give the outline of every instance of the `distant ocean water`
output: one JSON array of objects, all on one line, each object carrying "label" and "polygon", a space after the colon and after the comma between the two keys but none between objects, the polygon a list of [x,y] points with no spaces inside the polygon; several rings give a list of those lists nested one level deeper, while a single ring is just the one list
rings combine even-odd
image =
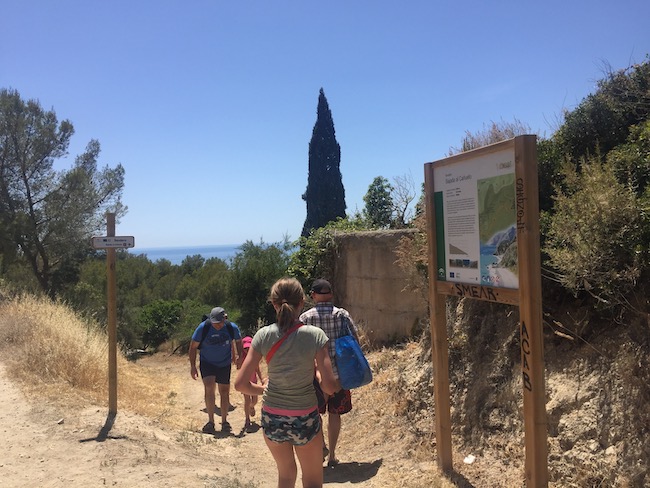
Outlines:
[{"label": "distant ocean water", "polygon": [[145,254],[150,261],[154,262],[160,259],[166,259],[175,265],[180,265],[187,256],[201,255],[205,259],[214,258],[218,258],[227,262],[235,256],[239,251],[241,244],[223,245],[199,246],[179,247],[136,248],[138,247],[128,249],[129,253],[136,255],[140,255]]}]

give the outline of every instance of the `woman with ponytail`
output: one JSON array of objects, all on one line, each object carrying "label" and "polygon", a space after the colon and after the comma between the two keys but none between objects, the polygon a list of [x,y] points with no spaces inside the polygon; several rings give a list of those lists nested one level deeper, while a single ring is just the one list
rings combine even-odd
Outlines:
[{"label": "woman with ponytail", "polygon": [[[301,467],[303,488],[318,488],[323,486],[323,460],[322,455],[323,437],[317,397],[313,385],[315,364],[320,374],[322,390],[331,395],[340,388],[333,373],[328,352],[328,338],[319,326],[303,325],[298,319],[304,306],[305,296],[301,285],[295,278],[282,278],[271,287],[270,300],[276,312],[277,323],[259,329],[253,338],[249,353],[246,357],[235,382],[236,390],[249,395],[262,395],[262,426],[266,443],[276,463],[278,470],[278,488],[294,488],[297,477],[296,455]],[[249,382],[251,375],[258,367],[262,357],[266,357],[268,373],[266,381],[262,385]]]}]

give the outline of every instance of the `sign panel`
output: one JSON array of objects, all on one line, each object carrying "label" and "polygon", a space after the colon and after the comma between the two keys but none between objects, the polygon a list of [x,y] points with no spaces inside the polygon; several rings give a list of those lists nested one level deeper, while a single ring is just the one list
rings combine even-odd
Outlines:
[{"label": "sign panel", "polygon": [[503,150],[478,154],[464,160],[457,160],[452,164],[434,163],[434,206],[436,213],[437,279],[443,281],[516,289],[518,288],[517,246],[517,225],[515,183],[515,157],[513,148],[509,147]]},{"label": "sign panel", "polygon": [[96,249],[119,248],[134,248],[134,236],[104,236],[102,237],[91,237],[91,243],[92,247]]}]

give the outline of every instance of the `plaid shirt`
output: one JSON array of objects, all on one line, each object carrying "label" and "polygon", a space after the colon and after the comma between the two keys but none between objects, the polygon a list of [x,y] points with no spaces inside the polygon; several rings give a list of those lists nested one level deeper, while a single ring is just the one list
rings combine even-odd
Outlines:
[{"label": "plaid shirt", "polygon": [[322,329],[329,338],[328,345],[330,357],[334,374],[338,379],[338,372],[335,355],[335,339],[348,334],[343,323],[346,321],[351,333],[356,337],[357,333],[354,323],[348,311],[344,309],[333,306],[332,302],[320,302],[310,309],[301,314],[300,319],[303,323],[316,326]]}]

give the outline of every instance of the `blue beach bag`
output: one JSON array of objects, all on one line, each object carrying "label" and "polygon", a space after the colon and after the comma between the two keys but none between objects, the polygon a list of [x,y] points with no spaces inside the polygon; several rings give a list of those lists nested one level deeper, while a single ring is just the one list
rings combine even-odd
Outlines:
[{"label": "blue beach bag", "polygon": [[347,390],[357,388],[366,385],[372,381],[372,372],[368,362],[363,353],[359,344],[351,333],[345,317],[341,316],[342,326],[341,334],[345,334],[335,340],[336,364],[338,370],[339,380],[342,388]]}]

